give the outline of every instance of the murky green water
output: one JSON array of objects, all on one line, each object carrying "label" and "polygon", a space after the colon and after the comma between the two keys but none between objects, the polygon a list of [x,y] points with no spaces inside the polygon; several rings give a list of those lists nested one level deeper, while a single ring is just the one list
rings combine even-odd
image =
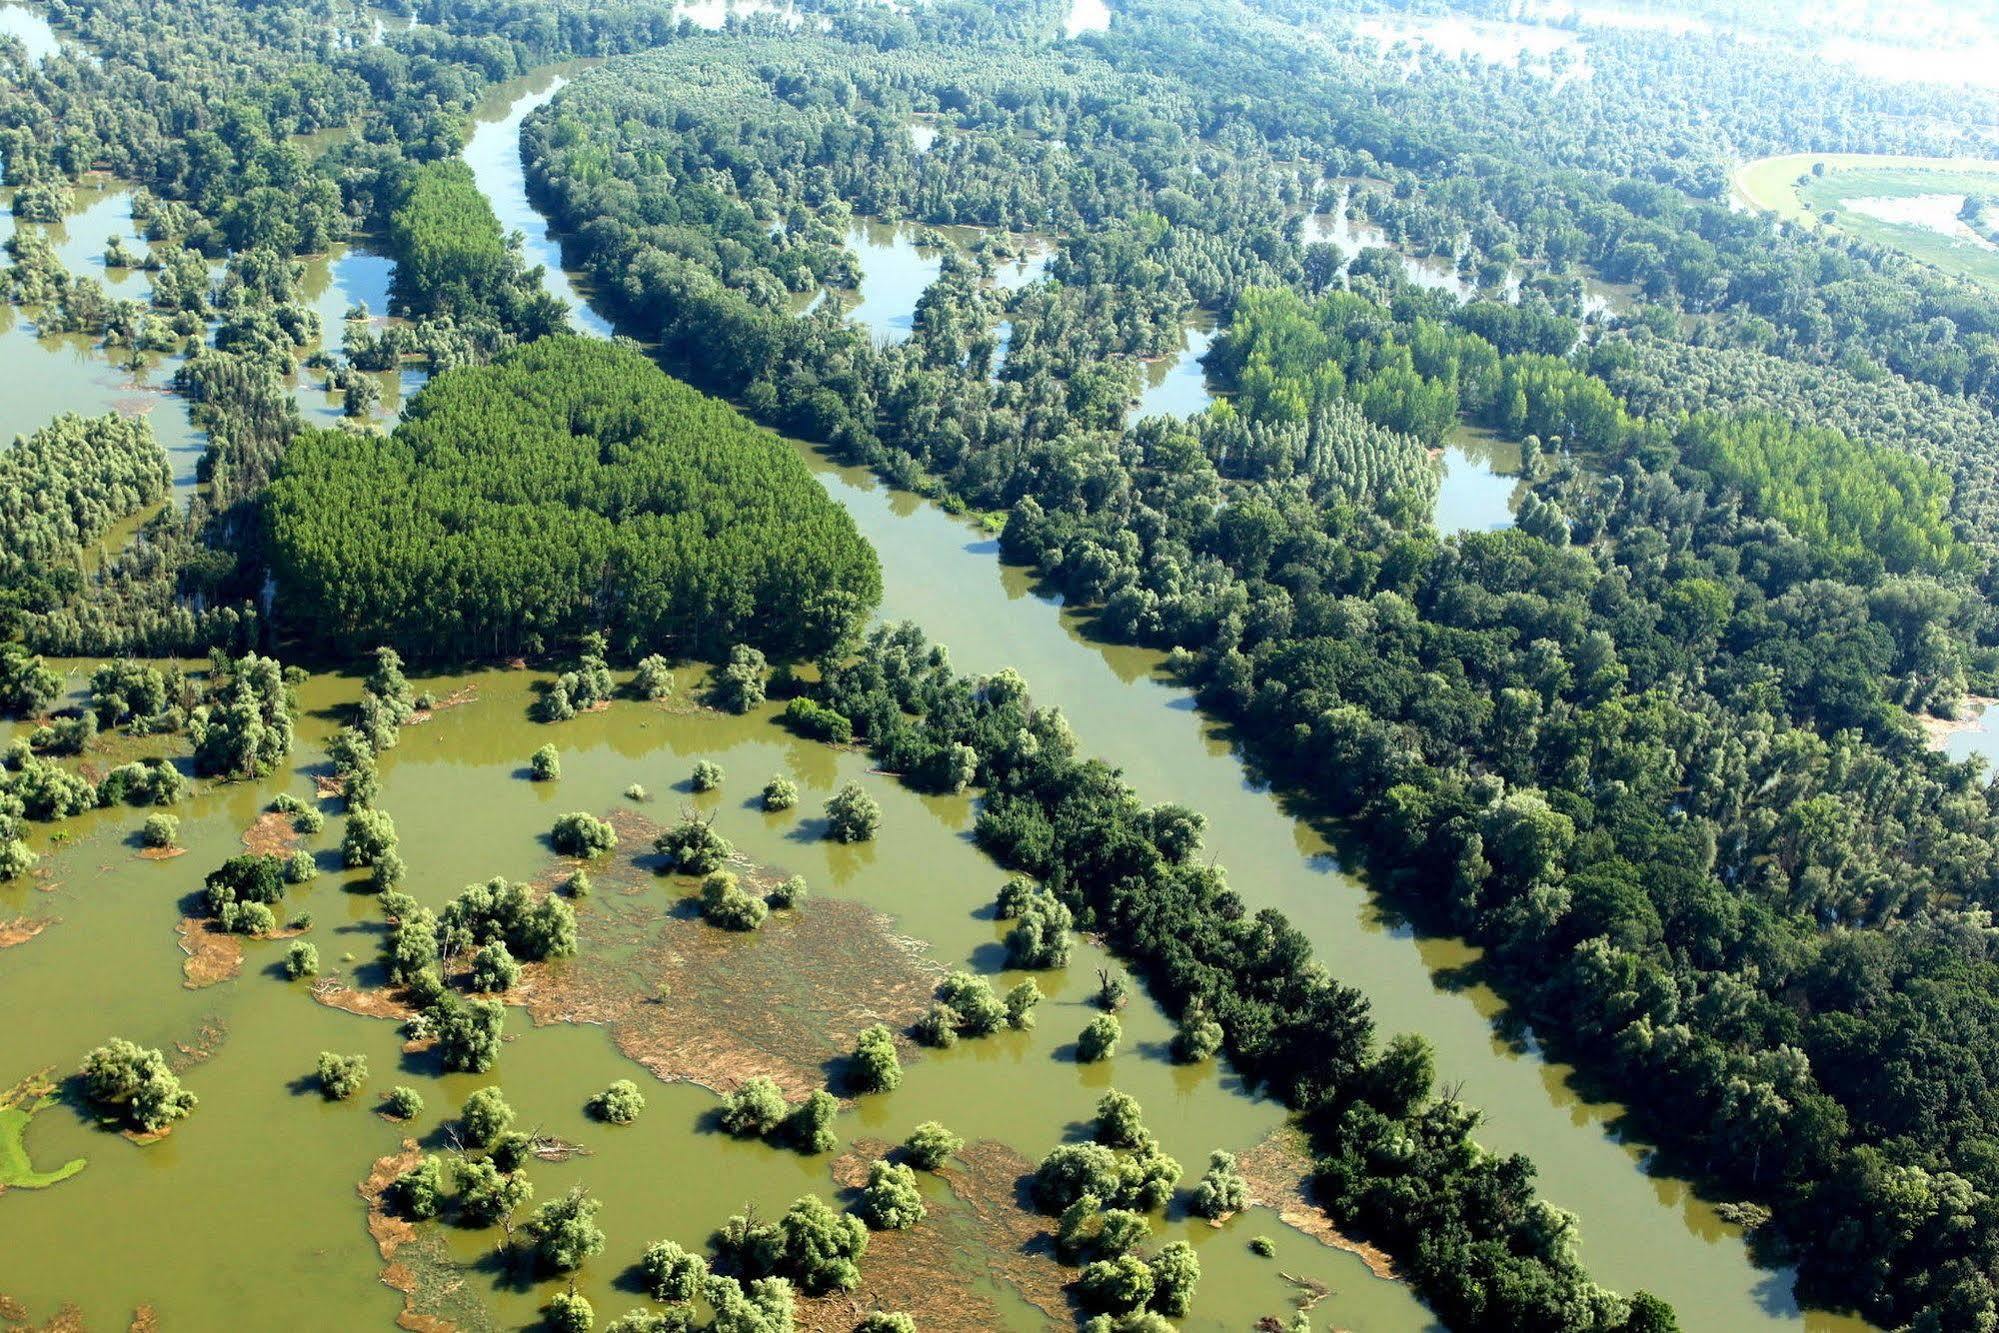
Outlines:
[{"label": "murky green water", "polygon": [[[399,1302],[381,1286],[354,1185],[405,1132],[372,1112],[375,1096],[395,1081],[418,1087],[429,1105],[413,1133],[427,1136],[478,1086],[499,1082],[525,1125],[583,1144],[593,1155],[529,1169],[541,1199],[583,1182],[601,1199],[609,1249],[586,1267],[578,1286],[606,1317],[638,1302],[617,1280],[647,1243],[668,1236],[692,1247],[746,1202],[772,1214],[807,1189],[833,1195],[828,1158],[721,1139],[701,1127],[717,1098],[694,1085],[662,1086],[617,1052],[601,1028],[561,1025],[538,1029],[510,1010],[507,1045],[493,1074],[438,1076],[427,1058],[402,1056],[395,1026],[326,1009],[273,972],[284,945],[250,941],[242,977],[198,992],[183,989],[173,927],[188,896],[278,789],[308,795],[307,773],[356,683],[323,677],[307,683],[296,767],[266,782],[207,790],[183,809],[186,856],[160,863],[138,859],[131,841],[139,816],[121,808],[72,821],[66,848],[39,831],[53,882],[0,887],[0,914],[59,917],[40,938],[0,954],[0,1004],[33,1020],[0,1026],[0,1070],[71,1069],[85,1049],[114,1033],[169,1049],[209,1026],[227,1031],[212,1057],[184,1075],[202,1105],[164,1141],[142,1149],[93,1128],[66,1106],[37,1117],[27,1141],[37,1162],[90,1158],[83,1173],[50,1190],[11,1193],[0,1204],[0,1253],[36,1255],[33,1266],[8,1265],[2,1290],[43,1313],[75,1300],[96,1326],[115,1327],[135,1305],[154,1304],[165,1328],[388,1325]],[[800,742],[776,726],[774,705],[749,716],[677,716],[631,701],[554,728],[528,722],[529,674],[494,672],[432,684],[440,694],[471,682],[481,697],[412,728],[383,762],[383,807],[396,817],[411,893],[434,906],[489,875],[529,878],[551,863],[542,836],[560,812],[619,809],[634,781],[656,793],[641,809],[659,821],[697,804],[751,860],[808,877],[816,898],[856,898],[886,912],[940,964],[993,972],[1001,958],[989,904],[1004,875],[969,844],[970,801],[919,797],[868,771],[865,757]],[[1036,975],[1046,992],[1038,1026],[912,1059],[902,1088],[840,1117],[838,1134],[898,1140],[923,1119],[941,1119],[968,1139],[997,1138],[1033,1159],[1070,1135],[1110,1085],[1138,1096],[1166,1149],[1191,1167],[1215,1147],[1249,1148],[1282,1122],[1281,1107],[1249,1097],[1221,1067],[1177,1068],[1163,1054],[1172,1029],[1162,1012],[1141,1000],[1126,1010],[1123,1052],[1108,1065],[1082,1066],[1057,1054],[1095,1012],[1086,1002],[1104,955],[1084,943],[1065,972]],[[1192,1327],[1223,1329],[1290,1308],[1281,1269],[1333,1287],[1325,1314],[1352,1329],[1413,1330],[1429,1322],[1407,1290],[1254,1209],[1223,1227],[1165,1221],[1157,1238],[1194,1241],[1206,1272]],[[330,871],[287,896],[286,913],[311,912],[324,971],[350,971],[377,952],[377,902],[332,868],[339,818],[312,845]],[[883,804],[883,833],[874,845],[842,848],[811,835],[811,817],[846,780],[862,780]],[[306,1078],[322,1048],[369,1057],[370,1090],[350,1103],[326,1103]],[[524,1288],[477,1270],[465,1278],[507,1327],[532,1326],[553,1285]],[[586,1118],[584,1100],[617,1077],[642,1079],[649,1107],[634,1127],[608,1128]],[[773,772],[791,773],[802,790],[797,811],[769,816],[749,803]],[[563,780],[539,785],[521,776],[526,755],[547,740],[561,747]],[[720,793],[694,798],[683,787],[695,758],[717,760],[730,776]],[[451,1231],[450,1250],[467,1265],[492,1252],[497,1231]],[[636,909],[665,911],[686,886],[658,879]],[[256,1235],[256,1263],[233,1262],[218,1236]],[[1279,1241],[1276,1260],[1250,1256],[1246,1240],[1265,1232]],[[1032,1328],[1045,1322],[1016,1300],[1009,1325]],[[143,1265],[106,1261],[143,1253]]]}]

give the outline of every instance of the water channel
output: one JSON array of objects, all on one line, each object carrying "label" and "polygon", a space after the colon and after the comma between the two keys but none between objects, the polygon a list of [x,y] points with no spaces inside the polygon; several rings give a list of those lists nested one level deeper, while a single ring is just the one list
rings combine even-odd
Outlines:
[{"label": "water channel", "polygon": [[[1568,1084],[1569,1068],[1545,1058],[1530,1035],[1509,1032],[1500,998],[1480,984],[1462,981],[1477,952],[1458,940],[1418,937],[1342,865],[1327,835],[1248,773],[1219,727],[1201,716],[1188,692],[1162,677],[1160,654],[1089,641],[1077,616],[1032,586],[1030,575],[997,562],[997,543],[984,531],[858,470],[838,468],[801,443],[798,449],[880,552],[885,582],[883,617],[916,620],[967,671],[1013,666],[1072,719],[1084,748],[1120,766],[1146,799],[1183,801],[1209,816],[1208,846],[1248,901],[1286,911],[1334,975],[1368,993],[1383,1031],[1420,1031],[1436,1046],[1439,1074],[1486,1114],[1480,1140],[1494,1150],[1525,1152],[1536,1165],[1547,1197],[1580,1215],[1583,1259],[1599,1279],[1621,1289],[1647,1288],[1675,1303],[1689,1328],[1802,1328],[1829,1333],[1866,1327],[1844,1317],[1797,1311],[1787,1274],[1753,1265],[1738,1231],[1684,1182],[1647,1173],[1648,1150],[1618,1137],[1619,1105],[1587,1101]],[[503,194],[505,176],[480,177],[503,220],[521,217],[529,203]]]}]

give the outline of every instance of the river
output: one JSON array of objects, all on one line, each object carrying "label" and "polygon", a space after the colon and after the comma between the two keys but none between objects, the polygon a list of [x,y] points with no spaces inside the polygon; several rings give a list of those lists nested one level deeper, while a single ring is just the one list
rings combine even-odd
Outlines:
[{"label": "river", "polygon": [[[1536,1165],[1547,1197],[1581,1217],[1581,1256],[1598,1279],[1621,1290],[1648,1288],[1674,1303],[1688,1328],[1855,1330],[1866,1326],[1838,1316],[1798,1313],[1787,1273],[1756,1268],[1739,1235],[1682,1181],[1647,1173],[1648,1150],[1618,1137],[1619,1105],[1586,1100],[1568,1084],[1569,1068],[1544,1057],[1530,1034],[1512,1033],[1497,995],[1465,977],[1478,953],[1459,940],[1419,937],[1342,865],[1328,836],[1249,774],[1219,727],[1200,714],[1188,692],[1162,677],[1159,653],[1091,642],[1059,598],[1037,592],[1027,572],[1001,565],[991,534],[856,470],[837,467],[803,444],[798,449],[881,554],[885,586],[883,617],[915,620],[968,671],[1014,666],[1073,721],[1084,749],[1120,766],[1148,800],[1184,802],[1209,816],[1208,847],[1249,902],[1281,908],[1309,937],[1331,973],[1368,994],[1383,1032],[1418,1031],[1434,1043],[1440,1077],[1485,1113],[1480,1140],[1497,1151],[1526,1153]],[[524,196],[504,193],[518,173],[488,171],[479,178],[508,226],[531,209]]]}]

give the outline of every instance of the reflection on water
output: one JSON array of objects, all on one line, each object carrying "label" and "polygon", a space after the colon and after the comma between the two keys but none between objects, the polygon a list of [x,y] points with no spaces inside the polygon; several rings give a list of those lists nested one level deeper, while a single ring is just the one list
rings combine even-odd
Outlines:
[{"label": "reflection on water", "polygon": [[1203,362],[1216,337],[1213,316],[1197,310],[1184,327],[1181,349],[1143,364],[1140,396],[1128,413],[1128,422],[1135,422],[1147,416],[1162,415],[1186,418],[1205,410],[1214,400]]},{"label": "reflection on water", "polygon": [[15,38],[23,44],[30,60],[38,63],[58,53],[62,42],[43,14],[36,10],[14,3],[0,3],[0,36]]},{"label": "reflection on water", "polygon": [[528,114],[549,102],[572,77],[596,62],[578,62],[547,69],[495,89],[480,106],[463,158],[470,165],[482,191],[493,204],[503,230],[523,234],[526,261],[544,266],[546,288],[564,302],[574,328],[599,336],[610,336],[612,326],[579,295],[577,279],[563,268],[560,246],[552,237],[545,219],[528,202],[524,169],[520,157],[520,126]]},{"label": "reflection on water", "polygon": [[1521,449],[1518,443],[1501,439],[1490,432],[1462,425],[1441,450],[1443,473],[1437,496],[1433,522],[1443,535],[1471,531],[1495,531],[1512,526],[1520,490]]},{"label": "reflection on water", "polygon": [[857,255],[861,272],[860,287],[846,316],[866,329],[878,343],[904,342],[913,332],[914,314],[922,294],[942,271],[943,251],[917,242],[921,228],[909,223],[889,224],[873,221],[857,221],[849,227],[845,243]]},{"label": "reflection on water", "polygon": [[1886,223],[1922,229],[1944,236],[1955,242],[1990,251],[1999,251],[1999,246],[1972,229],[1959,215],[1966,201],[1966,195],[1929,193],[1912,196],[1867,196],[1840,200],[1842,207]]}]

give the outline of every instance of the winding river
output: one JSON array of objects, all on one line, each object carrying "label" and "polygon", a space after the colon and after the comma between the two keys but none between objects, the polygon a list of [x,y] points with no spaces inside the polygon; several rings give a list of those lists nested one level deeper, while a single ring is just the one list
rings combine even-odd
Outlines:
[{"label": "winding river", "polygon": [[[1327,833],[1252,776],[1220,727],[1200,713],[1189,693],[1162,676],[1160,653],[1090,641],[1077,614],[1034,587],[1029,573],[1000,564],[992,534],[798,444],[800,453],[875,546],[884,565],[884,618],[914,620],[950,648],[959,669],[985,672],[1012,665],[1072,720],[1084,748],[1120,766],[1147,800],[1184,802],[1209,816],[1208,847],[1250,904],[1280,908],[1308,935],[1331,973],[1368,994],[1382,1032],[1417,1031],[1434,1043],[1440,1077],[1486,1114],[1479,1138],[1493,1150],[1528,1154],[1550,1200],[1580,1215],[1581,1256],[1597,1278],[1620,1290],[1648,1289],[1673,1302],[1688,1329],[1802,1329],[1834,1333],[1866,1327],[1854,1319],[1797,1310],[1788,1273],[1756,1268],[1739,1234],[1683,1181],[1647,1172],[1648,1150],[1618,1135],[1622,1106],[1588,1100],[1569,1085],[1570,1069],[1543,1056],[1531,1032],[1514,1031],[1497,996],[1473,978],[1478,952],[1457,939],[1418,937],[1342,863]],[[559,252],[525,195],[518,161],[494,145],[516,134],[522,115],[552,98],[565,76],[546,74],[501,91],[483,117],[468,157],[502,222],[527,234],[530,261],[545,263],[551,290],[576,306],[575,283],[562,275]],[[604,320],[579,309],[578,319],[601,332]]]}]

